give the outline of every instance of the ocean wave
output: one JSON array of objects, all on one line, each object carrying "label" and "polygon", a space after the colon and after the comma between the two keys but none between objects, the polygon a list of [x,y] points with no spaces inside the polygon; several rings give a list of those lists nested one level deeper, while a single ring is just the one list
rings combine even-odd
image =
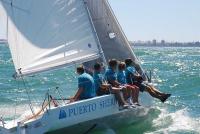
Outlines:
[{"label": "ocean wave", "polygon": [[0,59],[0,64],[5,65],[9,64],[13,64],[13,61],[11,57],[10,59],[6,60]]},{"label": "ocean wave", "polygon": [[194,118],[190,117],[188,112],[187,108],[182,109],[172,113],[168,112],[166,109],[162,109],[158,108],[161,110],[161,114],[157,117],[159,118],[154,119],[152,123],[153,123],[152,127],[156,130],[151,132],[147,132],[144,134],[158,134],[162,133],[167,134],[177,133],[184,134],[182,133],[193,134],[198,134],[200,131],[200,127],[199,129],[200,123],[200,118]]},{"label": "ocean wave", "polygon": [[13,101],[13,100],[8,98],[0,97],[0,104],[3,103],[12,103]]}]

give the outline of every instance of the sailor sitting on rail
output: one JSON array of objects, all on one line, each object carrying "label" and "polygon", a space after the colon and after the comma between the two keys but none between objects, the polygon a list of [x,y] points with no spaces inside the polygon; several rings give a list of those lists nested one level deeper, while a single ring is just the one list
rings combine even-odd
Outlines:
[{"label": "sailor sitting on rail", "polygon": [[139,87],[141,92],[145,91],[149,93],[151,96],[161,100],[163,102],[164,102],[168,99],[167,98],[171,96],[171,94],[166,94],[159,91],[154,87],[150,85],[146,82],[143,80],[142,76],[137,73],[134,66],[136,64],[131,60],[133,59],[126,59],[125,61],[126,67],[126,71],[125,69],[127,83],[131,85],[133,84]]},{"label": "sailor sitting on rail", "polygon": [[104,75],[102,73],[102,67],[100,63],[95,63],[94,66],[94,71],[93,76],[95,85],[95,89],[98,96],[104,95],[106,94],[110,94],[110,91],[111,85],[106,82],[104,78]]},{"label": "sailor sitting on rail", "polygon": [[117,68],[117,64],[118,64],[116,60],[114,59],[113,59],[109,61],[109,66],[105,73],[105,77],[107,80],[110,85],[111,83],[112,89],[112,93],[116,95],[115,96],[120,106],[124,107],[122,108],[127,108],[129,107],[127,102],[125,100],[123,96],[121,91],[125,89],[124,88],[126,87],[122,86],[121,85],[117,80],[117,76],[116,72]]},{"label": "sailor sitting on rail", "polygon": [[124,62],[120,62],[118,66],[117,80],[121,85],[125,86],[125,89],[123,89],[127,91],[123,92],[124,94],[124,98],[126,99],[130,98],[130,100],[131,98],[130,103],[134,103],[136,105],[140,105],[138,101],[139,91],[139,87],[136,87],[138,86],[132,84],[132,85],[127,84],[126,79],[125,73],[125,69],[126,67]]},{"label": "sailor sitting on rail", "polygon": [[74,97],[73,96],[70,100],[70,102],[73,102],[79,100],[87,99],[92,98],[96,96],[95,86],[94,83],[94,78],[93,80],[92,76],[85,72],[85,70],[83,66],[81,66],[77,67],[77,71],[76,69],[78,76],[79,74],[78,81],[78,90]]}]

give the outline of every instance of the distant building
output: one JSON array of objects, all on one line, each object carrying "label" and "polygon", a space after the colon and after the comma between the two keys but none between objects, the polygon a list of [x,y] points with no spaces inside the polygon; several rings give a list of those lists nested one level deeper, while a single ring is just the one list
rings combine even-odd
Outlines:
[{"label": "distant building", "polygon": [[0,43],[7,43],[7,40],[3,39],[0,39]]},{"label": "distant building", "polygon": [[157,43],[158,42],[154,39],[152,42],[153,45],[156,45]]},{"label": "distant building", "polygon": [[151,41],[147,41],[147,44],[150,45],[151,43]]},{"label": "distant building", "polygon": [[161,40],[161,45],[165,45],[165,40]]},{"label": "distant building", "polygon": [[200,42],[195,42],[195,46],[200,46]]},{"label": "distant building", "polygon": [[154,40],[150,41],[135,41],[131,43],[133,45],[134,43],[134,46],[142,46],[146,47],[144,46],[153,47],[200,47],[200,41],[192,42],[168,42],[164,40],[161,40],[161,42],[157,42],[155,38]]}]

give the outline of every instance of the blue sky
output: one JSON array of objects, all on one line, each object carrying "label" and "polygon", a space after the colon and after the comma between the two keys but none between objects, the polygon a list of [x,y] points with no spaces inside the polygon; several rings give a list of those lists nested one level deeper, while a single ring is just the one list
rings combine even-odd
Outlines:
[{"label": "blue sky", "polygon": [[200,41],[200,0],[109,0],[112,7],[115,13],[129,40],[150,40],[155,39],[159,40],[163,39],[169,41],[185,41],[183,42],[192,41]]},{"label": "blue sky", "polygon": [[[169,41],[181,41],[185,42],[190,41],[200,41],[200,0],[109,0],[112,7],[121,25],[129,40],[150,40],[155,39],[159,40],[163,39]],[[5,27],[2,23],[2,20],[0,20],[0,38],[5,38]]]}]

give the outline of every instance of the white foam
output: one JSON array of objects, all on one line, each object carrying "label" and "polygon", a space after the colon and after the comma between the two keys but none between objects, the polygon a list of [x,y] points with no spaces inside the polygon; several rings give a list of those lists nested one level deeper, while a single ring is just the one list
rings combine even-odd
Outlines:
[{"label": "white foam", "polygon": [[145,133],[148,134],[162,133],[166,134],[178,132],[192,132],[199,133],[200,131],[200,119],[196,119],[189,117],[188,113],[186,108],[181,110],[174,112],[176,113],[170,113],[165,110],[166,109],[161,109],[161,113],[157,119],[153,120],[153,127],[156,128],[156,131],[152,132]]},{"label": "white foam", "polygon": [[[32,115],[31,111],[28,104],[24,104],[26,105],[16,105],[18,106],[10,105],[11,106],[5,105],[1,105],[0,110],[0,116],[1,116],[8,121],[14,119],[23,119],[28,116]],[[38,111],[39,108],[36,106],[34,106],[34,111]]]},{"label": "white foam", "polygon": [[176,83],[172,85],[171,84],[170,88],[173,88],[179,85],[180,84],[176,84]]},{"label": "white foam", "polygon": [[[0,110],[0,117],[3,117],[3,120],[7,123],[4,125],[8,128],[11,128],[17,125],[17,122],[19,122],[27,118],[28,116],[29,118],[32,114],[32,113],[28,105],[19,105],[17,106],[10,106],[2,107],[1,105]],[[34,106],[34,111],[39,111],[40,108],[36,106]],[[0,126],[2,125],[0,122]]]}]

